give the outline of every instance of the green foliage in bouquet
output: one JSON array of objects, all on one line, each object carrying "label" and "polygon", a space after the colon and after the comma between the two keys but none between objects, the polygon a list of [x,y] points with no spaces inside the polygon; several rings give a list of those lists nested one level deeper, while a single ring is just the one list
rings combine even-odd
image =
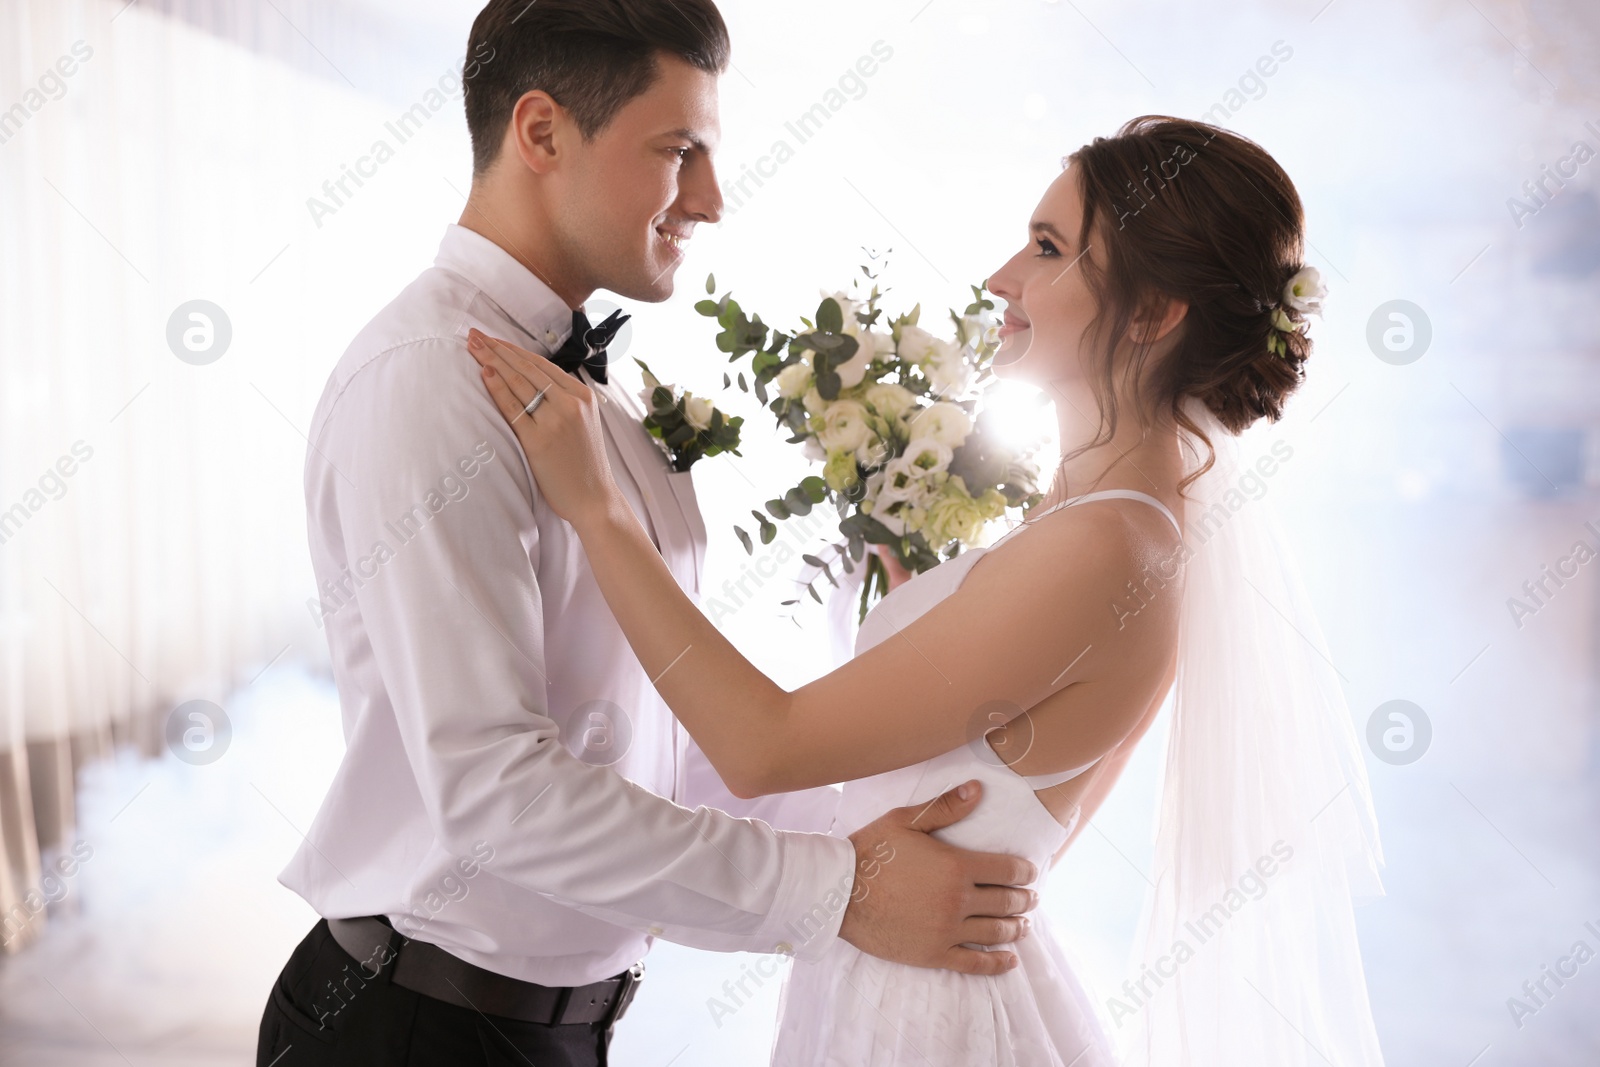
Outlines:
[{"label": "green foliage in bouquet", "polygon": [[[995,306],[982,286],[972,286],[973,300],[962,312],[950,311],[954,340],[939,338],[920,325],[921,307],[886,321],[876,274],[863,264],[861,271],[873,285],[870,294],[859,300],[840,292],[824,296],[813,318],[791,332],[775,329],[747,314],[730,293],[697,303],[697,312],[719,323],[716,345],[734,364],[746,360],[751,381],[739,371],[738,388],[755,396],[822,470],[753,511],[763,545],[776,538],[776,523],[831,502],[840,516],[835,562],[846,572],[865,564],[860,614],[888,590],[888,576],[881,559],[866,546],[880,545],[909,570],[919,574],[978,541],[985,525],[1012,509],[1029,507],[1040,498],[1032,449],[1006,447],[999,427],[978,411],[981,388],[992,376],[991,359],[997,347]],[[806,556],[831,584],[838,585],[829,561]],[[750,534],[734,527],[747,552],[754,552]],[[714,277],[707,279],[707,294],[716,293]],[[820,602],[814,582],[806,588]]]}]

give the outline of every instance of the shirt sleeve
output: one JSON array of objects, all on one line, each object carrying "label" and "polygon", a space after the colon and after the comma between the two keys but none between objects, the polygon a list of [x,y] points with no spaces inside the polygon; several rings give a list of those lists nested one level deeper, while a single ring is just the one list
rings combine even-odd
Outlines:
[{"label": "shirt sleeve", "polygon": [[723,951],[790,952],[803,959],[820,956],[839,928],[853,883],[854,852],[850,842],[817,833],[792,833],[708,807],[686,808],[569,754],[548,711],[544,656],[544,606],[535,573],[540,557],[539,523],[560,523],[539,498],[515,437],[483,387],[476,365],[459,341],[433,339],[407,345],[369,361],[347,384],[312,447],[323,499],[331,499],[346,561],[366,560],[356,603],[431,824],[443,849],[465,855],[477,841],[493,846],[497,876],[604,921],[694,947]]}]

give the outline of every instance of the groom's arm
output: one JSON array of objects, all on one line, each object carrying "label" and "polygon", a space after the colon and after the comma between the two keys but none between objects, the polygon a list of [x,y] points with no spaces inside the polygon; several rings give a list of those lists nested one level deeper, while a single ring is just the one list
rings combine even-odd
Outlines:
[{"label": "groom's arm", "polygon": [[[772,952],[790,945],[801,959],[820,954],[837,932],[852,883],[856,856],[850,842],[817,834],[785,833],[711,809],[688,811],[609,771],[577,761],[561,743],[547,707],[543,637],[544,607],[534,568],[545,551],[532,516],[544,505],[536,500],[518,444],[481,385],[476,365],[457,343],[430,339],[380,356],[353,376],[313,448],[325,461],[312,491],[331,499],[348,559],[377,559],[355,599],[435,833],[446,852],[466,855],[478,841],[494,847],[496,875],[603,920],[699,948]],[[470,479],[461,461],[481,457]]]}]

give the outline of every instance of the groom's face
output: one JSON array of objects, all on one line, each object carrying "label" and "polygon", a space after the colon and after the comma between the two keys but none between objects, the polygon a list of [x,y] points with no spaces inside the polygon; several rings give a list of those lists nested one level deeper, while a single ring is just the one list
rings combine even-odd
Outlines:
[{"label": "groom's face", "polygon": [[675,274],[696,224],[720,220],[723,205],[712,160],[720,139],[717,78],[667,53],[657,56],[658,76],[651,88],[625,105],[594,140],[578,145],[562,189],[556,220],[571,258],[585,275],[590,288],[606,289],[632,299],[656,302],[666,300],[673,292]]}]

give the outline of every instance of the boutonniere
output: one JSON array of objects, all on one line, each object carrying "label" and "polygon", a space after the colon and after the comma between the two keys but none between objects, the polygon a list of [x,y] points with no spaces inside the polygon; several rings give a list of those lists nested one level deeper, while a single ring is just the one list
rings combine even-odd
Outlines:
[{"label": "boutonniere", "polygon": [[687,471],[697,460],[727,452],[737,456],[743,417],[729,416],[715,407],[711,401],[675,386],[661,383],[642,360],[634,359],[642,370],[645,387],[639,394],[649,412],[642,422],[645,429],[660,442],[675,472]]}]

